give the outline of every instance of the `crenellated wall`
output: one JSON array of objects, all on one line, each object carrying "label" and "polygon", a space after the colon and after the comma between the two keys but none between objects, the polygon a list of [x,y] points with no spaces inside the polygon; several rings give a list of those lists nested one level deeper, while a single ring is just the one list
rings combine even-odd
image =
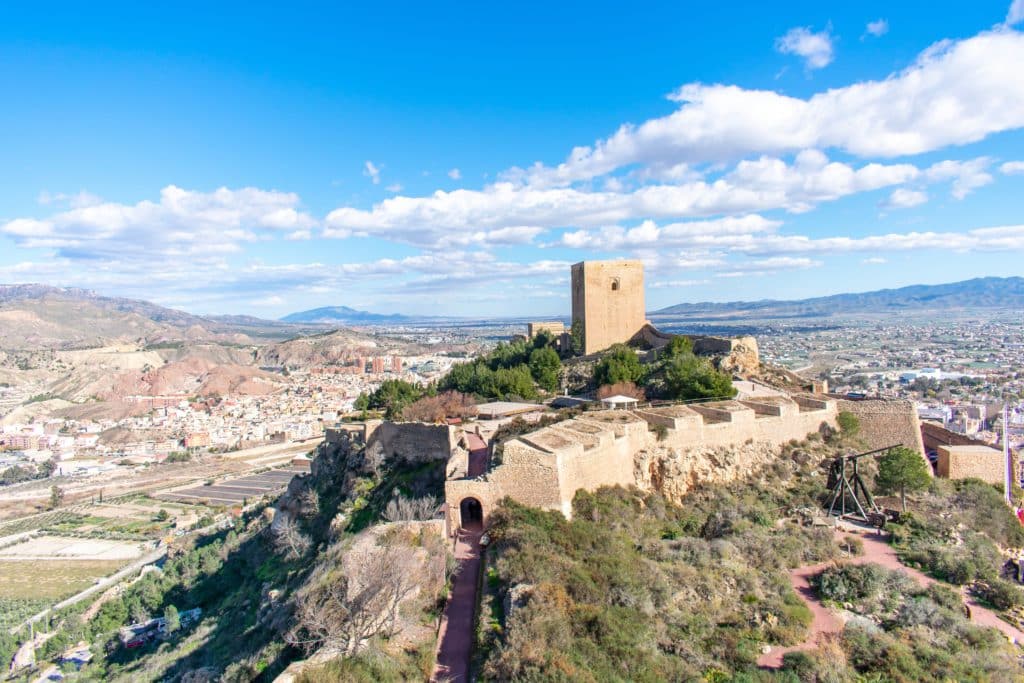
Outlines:
[{"label": "crenellated wall", "polygon": [[[779,446],[793,439],[802,439],[826,424],[835,427],[836,402],[803,396],[789,398],[772,396],[749,401],[731,401],[649,408],[632,411],[593,411],[505,442],[502,461],[483,476],[472,479],[451,479],[445,483],[449,529],[461,527],[460,503],[468,497],[476,498],[482,505],[485,525],[496,504],[506,496],[529,506],[560,511],[571,517],[573,496],[580,489],[591,491],[603,486],[653,486],[671,470],[660,466],[655,473],[652,459],[686,461],[687,477],[714,479],[720,471],[733,478],[748,471],[750,465],[740,452],[745,449],[760,453],[776,453]],[[717,449],[735,448],[737,463],[716,463]],[[665,427],[660,439],[651,427]]]}]

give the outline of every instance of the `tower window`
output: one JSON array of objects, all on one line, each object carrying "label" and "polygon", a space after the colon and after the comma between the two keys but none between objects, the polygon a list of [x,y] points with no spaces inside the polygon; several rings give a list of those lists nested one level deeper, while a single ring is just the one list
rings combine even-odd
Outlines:
[{"label": "tower window", "polygon": [[620,287],[620,282],[618,278],[613,278],[611,284],[611,290],[614,291],[618,291]]}]

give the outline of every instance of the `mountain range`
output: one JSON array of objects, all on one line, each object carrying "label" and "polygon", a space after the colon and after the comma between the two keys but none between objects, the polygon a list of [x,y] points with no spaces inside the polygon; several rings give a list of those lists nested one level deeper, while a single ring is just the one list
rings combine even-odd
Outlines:
[{"label": "mountain range", "polygon": [[935,310],[993,309],[1012,310],[1024,310],[1024,277],[984,277],[953,283],[934,285],[918,285],[860,293],[848,293],[791,301],[774,300],[721,302],[681,303],[649,313],[652,318],[729,318],[746,316],[757,318],[810,318],[857,314],[874,314],[916,312]]},{"label": "mountain range", "polygon": [[347,306],[329,306],[293,313],[280,319],[281,322],[290,323],[319,324],[369,324],[407,321],[410,317],[399,314],[378,314],[354,309]]}]

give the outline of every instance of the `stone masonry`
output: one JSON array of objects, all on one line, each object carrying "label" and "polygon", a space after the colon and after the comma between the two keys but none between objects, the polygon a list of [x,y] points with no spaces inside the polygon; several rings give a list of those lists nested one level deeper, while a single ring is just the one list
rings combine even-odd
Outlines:
[{"label": "stone masonry", "polygon": [[1003,484],[1005,472],[1005,467],[1002,451],[983,445],[939,445],[936,449],[938,457],[936,470],[939,477],[954,479],[976,478],[992,484]]},{"label": "stone masonry", "polygon": [[617,261],[591,261],[574,264],[571,269],[572,320],[581,324],[583,328],[583,353],[587,355],[606,349],[614,344],[627,342],[640,332],[647,322],[645,309],[643,265],[640,261],[621,260]]},{"label": "stone masonry", "polygon": [[[745,453],[776,453],[778,448],[792,439],[801,439],[825,425],[835,427],[836,402],[809,394],[646,408],[633,411],[610,410],[589,412],[505,442],[502,462],[476,478],[450,478],[446,483],[447,522],[450,532],[461,527],[460,503],[474,497],[481,505],[485,525],[496,504],[506,496],[527,505],[561,512],[569,518],[576,491],[616,485],[656,489],[672,471],[685,471],[686,481],[672,489],[678,493],[701,481],[726,481],[743,476],[765,459],[746,459]],[[732,451],[735,462],[713,462],[724,449]]]}]

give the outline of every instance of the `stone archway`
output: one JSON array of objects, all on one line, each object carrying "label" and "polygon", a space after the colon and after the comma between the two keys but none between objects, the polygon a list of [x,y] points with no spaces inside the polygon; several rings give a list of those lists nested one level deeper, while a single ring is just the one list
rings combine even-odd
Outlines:
[{"label": "stone archway", "polygon": [[481,529],[483,525],[483,512],[481,503],[478,499],[471,497],[466,497],[460,503],[460,518],[461,528],[465,530],[475,531]]}]

